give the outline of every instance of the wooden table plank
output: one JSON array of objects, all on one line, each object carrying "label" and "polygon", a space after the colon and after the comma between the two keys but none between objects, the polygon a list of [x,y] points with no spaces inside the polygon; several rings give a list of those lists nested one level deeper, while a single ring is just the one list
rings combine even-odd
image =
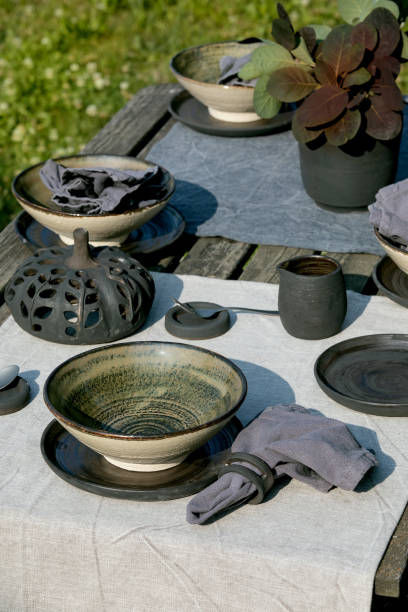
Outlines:
[{"label": "wooden table plank", "polygon": [[3,303],[4,299],[3,295],[5,286],[13,274],[16,268],[28,257],[32,255],[31,251],[24,245],[18,237],[14,229],[14,223],[9,223],[0,235],[0,251],[1,255],[0,262],[0,305]]},{"label": "wooden table plank", "polygon": [[201,276],[221,278],[221,279],[236,278],[239,276],[243,262],[246,260],[252,250],[251,245],[223,238],[213,237],[199,239],[177,267],[174,271],[179,274],[195,274]]},{"label": "wooden table plank", "polygon": [[372,254],[351,253],[353,254],[351,254],[326,252],[327,255],[336,259],[342,266],[346,284],[346,288],[361,293],[370,287],[370,293],[376,293],[376,288],[372,286],[370,281],[373,269],[376,264],[381,258],[380,256]]},{"label": "wooden table plank", "polygon": [[400,581],[408,560],[408,506],[407,506],[399,522],[389,543],[383,558],[377,570],[375,580],[375,594],[383,596],[397,598],[401,595]]},{"label": "wooden table plank", "polygon": [[242,280],[247,280],[279,284],[279,276],[276,267],[279,263],[293,257],[301,255],[308,255],[313,254],[312,250],[298,248],[279,246],[260,245],[254,252],[245,266],[243,271],[239,278]]}]

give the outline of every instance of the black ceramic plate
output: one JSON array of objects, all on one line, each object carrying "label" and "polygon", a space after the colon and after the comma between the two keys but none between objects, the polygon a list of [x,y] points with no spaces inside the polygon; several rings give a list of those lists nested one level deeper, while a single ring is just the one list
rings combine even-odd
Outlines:
[{"label": "black ceramic plate", "polygon": [[327,395],[339,403],[356,411],[382,416],[408,416],[408,334],[377,334],[363,336],[349,339],[332,346],[320,355],[315,364],[315,374],[318,384]]},{"label": "black ceramic plate", "polygon": [[81,443],[64,429],[55,419],[45,428],[41,441],[42,454],[49,467],[61,478],[76,487],[97,494],[109,497],[147,501],[158,501],[178,498],[195,494],[217,478],[217,468],[237,435],[243,429],[240,421],[234,416],[227,426],[196,452],[192,453],[186,460],[176,467],[161,471],[148,473],[127,471],[111,464],[100,455]]},{"label": "black ceramic plate", "polygon": [[243,137],[265,135],[283,131],[290,128],[293,115],[293,111],[283,112],[271,119],[244,123],[237,123],[220,121],[212,117],[208,112],[207,107],[194,98],[188,92],[184,91],[175,96],[171,101],[169,105],[169,111],[173,117],[197,131],[207,134],[230,137]]},{"label": "black ceramic plate", "polygon": [[396,265],[388,256],[384,256],[376,265],[373,272],[373,279],[379,290],[392,300],[405,307],[408,307],[408,275],[401,271]]},{"label": "black ceramic plate", "polygon": [[[121,245],[121,249],[132,256],[141,253],[151,253],[171,244],[180,237],[185,228],[185,222],[181,214],[174,208],[168,204],[158,215],[138,229],[132,231],[130,235],[125,242]],[[33,251],[45,247],[49,248],[53,246],[67,246],[60,240],[59,236],[33,219],[28,213],[24,211],[15,219],[15,230],[20,239]]]}]

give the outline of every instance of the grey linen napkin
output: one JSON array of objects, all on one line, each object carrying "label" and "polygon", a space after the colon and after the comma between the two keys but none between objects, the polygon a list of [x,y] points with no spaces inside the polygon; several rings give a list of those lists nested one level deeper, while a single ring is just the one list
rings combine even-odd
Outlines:
[{"label": "grey linen napkin", "polygon": [[243,66],[249,61],[252,53],[251,53],[239,58],[226,55],[220,58],[219,63],[220,71],[221,75],[217,82],[219,84],[238,85],[255,87],[257,79],[253,79],[249,81],[245,81],[238,77],[238,73]]},{"label": "grey linen napkin", "polygon": [[372,225],[378,229],[380,233],[389,238],[404,245],[408,245],[408,178],[397,183],[386,186],[379,190],[376,195],[376,201],[368,207],[370,215],[369,220]]},{"label": "grey linen napkin", "polygon": [[[275,478],[286,475],[306,483],[323,492],[327,492],[334,486],[347,490],[353,490],[368,470],[378,464],[374,454],[360,446],[344,423],[315,413],[299,405],[279,405],[267,408],[244,429],[240,432],[231,447],[231,452],[246,452],[260,457],[272,468]],[[255,492],[255,486],[240,474],[225,474],[191,499],[187,507],[187,522],[194,524],[202,524],[219,512],[237,504]]]},{"label": "grey linen napkin", "polygon": [[165,193],[165,187],[166,179],[165,174],[158,165],[144,170],[122,170],[106,168],[69,168],[50,159],[44,165],[40,171],[40,175],[43,182],[53,194],[52,201],[66,211],[87,214],[97,214],[115,212],[142,207],[159,201]]}]

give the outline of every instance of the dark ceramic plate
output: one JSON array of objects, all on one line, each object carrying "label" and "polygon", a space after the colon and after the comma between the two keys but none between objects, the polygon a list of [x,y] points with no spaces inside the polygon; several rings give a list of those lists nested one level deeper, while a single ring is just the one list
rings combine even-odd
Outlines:
[{"label": "dark ceramic plate", "polygon": [[163,471],[146,473],[126,471],[109,463],[100,455],[81,443],[69,433],[55,419],[46,427],[41,440],[42,455],[49,466],[59,477],[76,487],[97,494],[109,497],[147,501],[160,501],[188,496],[198,492],[217,478],[217,469],[235,438],[242,429],[240,421],[234,416],[226,427],[178,466]]},{"label": "dark ceramic plate", "polygon": [[[156,217],[131,233],[127,240],[121,245],[121,249],[132,256],[141,253],[151,253],[171,244],[180,237],[185,228],[185,222],[181,214],[174,208],[168,204]],[[15,219],[15,230],[20,239],[33,251],[35,251],[40,248],[58,246],[67,246],[60,240],[59,236],[33,219],[28,213],[24,211]]]},{"label": "dark ceramic plate", "polygon": [[373,278],[375,283],[379,290],[396,303],[408,308],[408,275],[401,271],[396,265],[388,256],[384,256],[377,264],[373,271]]},{"label": "dark ceramic plate", "polygon": [[271,119],[245,123],[237,123],[220,121],[210,116],[206,107],[188,93],[184,91],[175,96],[171,101],[169,105],[169,111],[173,117],[197,131],[207,134],[230,137],[243,137],[265,135],[280,132],[290,128],[293,115],[293,111],[283,112]]},{"label": "dark ceramic plate", "polygon": [[349,339],[332,346],[320,355],[315,364],[315,374],[318,384],[326,394],[340,404],[357,411],[380,416],[408,416],[408,334],[377,334],[363,336]]}]

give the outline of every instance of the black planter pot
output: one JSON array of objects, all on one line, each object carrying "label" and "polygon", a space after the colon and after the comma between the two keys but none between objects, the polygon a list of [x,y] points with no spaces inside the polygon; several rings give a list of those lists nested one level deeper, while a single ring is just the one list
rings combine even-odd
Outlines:
[{"label": "black planter pot", "polygon": [[375,195],[379,189],[393,182],[396,175],[400,140],[399,136],[391,141],[372,141],[371,146],[366,143],[350,143],[341,148],[326,143],[319,147],[313,148],[308,144],[299,143],[300,165],[304,187],[309,196],[320,206],[338,212],[347,212],[358,209],[363,209],[375,201]]}]

